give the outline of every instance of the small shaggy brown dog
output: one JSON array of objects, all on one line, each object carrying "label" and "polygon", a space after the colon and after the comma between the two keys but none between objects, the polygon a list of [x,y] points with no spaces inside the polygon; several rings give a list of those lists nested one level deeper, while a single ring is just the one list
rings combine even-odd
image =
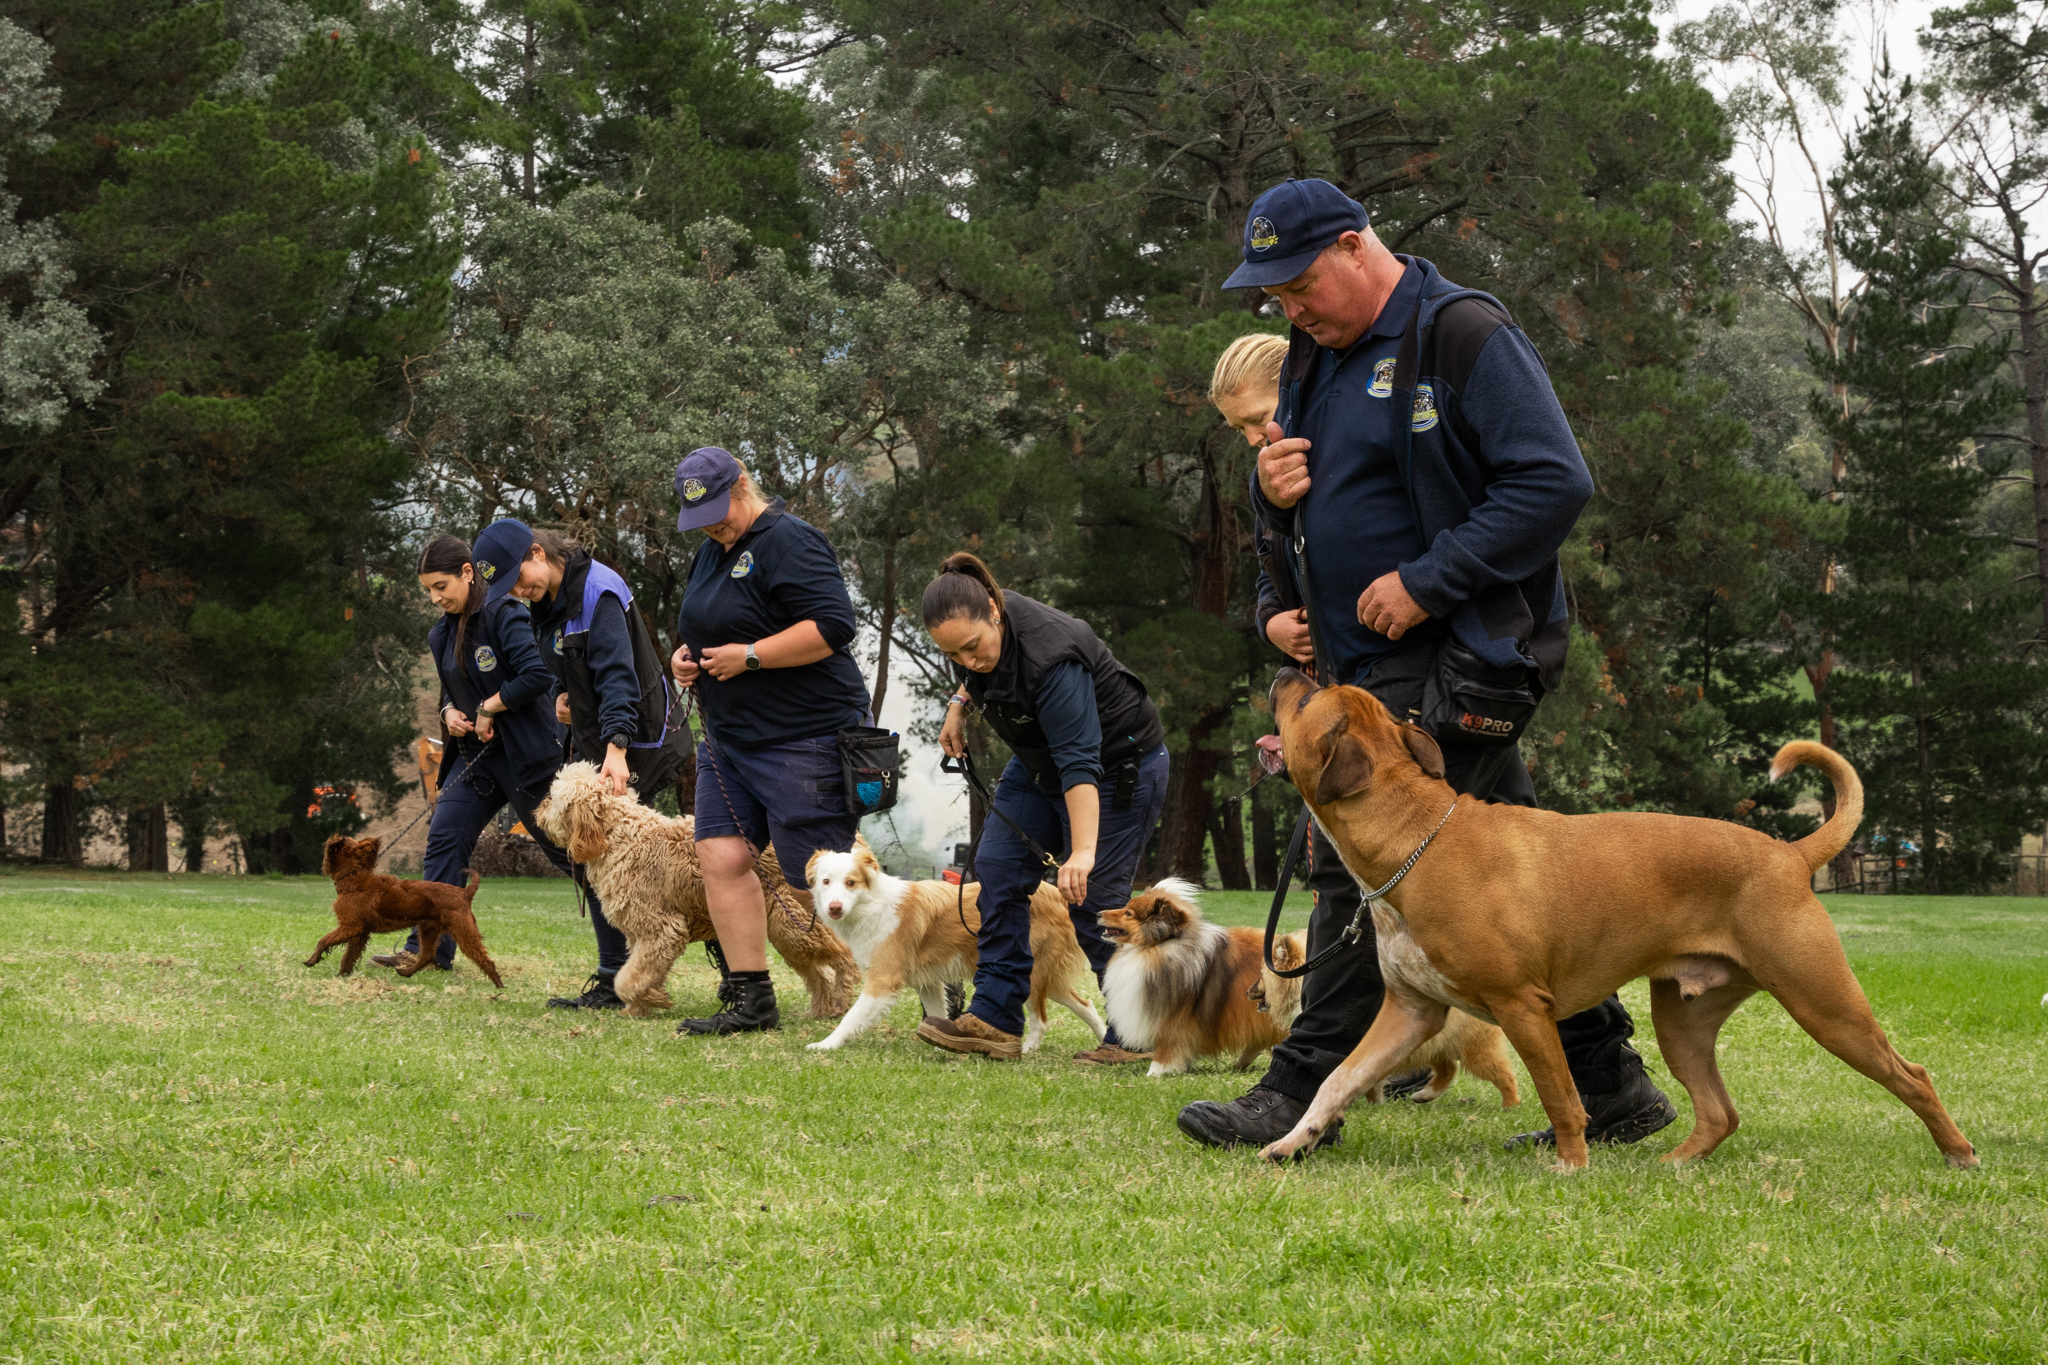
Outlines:
[{"label": "small shaggy brown dog", "polygon": [[453,936],[459,949],[499,988],[504,984],[482,941],[471,905],[480,880],[472,870],[466,889],[435,882],[401,879],[376,872],[381,839],[352,840],[338,834],[326,843],[322,871],[334,881],[337,893],[333,908],[338,927],[321,939],[304,965],[316,966],[334,945],[348,944],[338,975],[351,975],[372,934],[416,930],[422,950],[397,969],[400,976],[410,977],[432,960],[443,931]]},{"label": "small shaggy brown dog", "polygon": [[1105,936],[1120,945],[1104,972],[1103,987],[1107,1019],[1127,1048],[1152,1051],[1151,1076],[1184,1073],[1196,1059],[1217,1054],[1234,1054],[1240,1070],[1287,1036],[1288,1029],[1247,996],[1260,983],[1263,966],[1263,933],[1250,927],[1226,928],[1206,923],[1197,906],[1194,886],[1172,877],[1136,894],[1127,906],[1101,913],[1099,921]]},{"label": "small shaggy brown dog", "polygon": [[[640,804],[634,796],[614,796],[591,763],[565,765],[534,814],[543,831],[586,869],[591,888],[603,902],[606,916],[628,938],[629,958],[613,983],[630,1016],[640,1017],[673,1004],[664,984],[676,958],[691,943],[716,939],[695,846],[693,818],[669,818]],[[811,998],[811,1018],[834,1018],[847,1012],[860,974],[847,947],[809,912],[808,895],[786,885],[772,847],[762,851],[769,941],[804,981]]]},{"label": "small shaggy brown dog", "polygon": [[[1518,1083],[1508,1062],[1505,1035],[1496,1027],[1457,1011],[1451,1011],[1441,1032],[1415,1049],[1396,1068],[1397,1074],[1427,1065],[1433,1073],[1427,1085],[1409,1097],[1416,1103],[1428,1103],[1446,1092],[1455,1079],[1461,1062],[1476,1076],[1497,1086],[1505,1108],[1515,1108],[1520,1102]],[[1259,1008],[1269,1011],[1284,1033],[1300,1014],[1303,977],[1284,978],[1262,968],[1260,984],[1252,995]],[[1277,936],[1273,952],[1274,966],[1285,971],[1308,960],[1305,932]],[[1376,1104],[1382,1098],[1377,1085],[1364,1098]]]}]

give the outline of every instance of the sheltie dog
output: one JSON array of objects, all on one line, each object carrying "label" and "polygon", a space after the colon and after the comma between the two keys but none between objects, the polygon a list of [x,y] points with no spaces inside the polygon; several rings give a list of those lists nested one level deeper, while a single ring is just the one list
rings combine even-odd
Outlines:
[{"label": "sheltie dog", "polygon": [[[1515,1108],[1520,1100],[1518,1085],[1509,1063],[1504,1035],[1499,1028],[1452,1008],[1441,1031],[1416,1049],[1395,1070],[1395,1074],[1426,1066],[1433,1072],[1425,1087],[1409,1096],[1415,1103],[1427,1103],[1444,1094],[1455,1080],[1460,1061],[1475,1075],[1494,1084],[1502,1096],[1503,1108]],[[1262,979],[1254,997],[1257,1008],[1268,1011],[1285,1034],[1301,1011],[1302,977],[1284,978],[1262,968]],[[1276,937],[1273,954],[1274,966],[1285,971],[1308,960],[1305,933],[1298,932]],[[1376,1085],[1367,1095],[1368,1102],[1379,1103],[1382,1089]]]},{"label": "sheltie dog", "polygon": [[[945,986],[971,977],[978,963],[978,883],[962,887],[942,881],[908,881],[886,874],[866,842],[857,836],[854,848],[847,852],[818,851],[806,868],[811,892],[822,919],[845,943],[864,974],[863,991],[830,1036],[808,1045],[811,1050],[835,1050],[871,1026],[906,987],[917,991],[927,1016],[946,1017]],[[1030,899],[1032,971],[1022,1052],[1035,1051],[1046,1032],[1048,1001],[1061,1004],[1089,1026],[1099,1044],[1107,1031],[1102,1016],[1072,988],[1075,975],[1088,969],[1066,905],[1055,888],[1041,884]]]},{"label": "sheltie dog", "polygon": [[1151,1076],[1184,1073],[1197,1059],[1218,1054],[1234,1054],[1239,1070],[1286,1037],[1289,1029],[1247,995],[1261,983],[1264,934],[1249,927],[1226,928],[1205,922],[1196,904],[1197,889],[1179,878],[1168,878],[1136,894],[1126,906],[1101,913],[1099,921],[1105,936],[1119,945],[1103,976],[1106,1016],[1127,1048],[1152,1051]]}]

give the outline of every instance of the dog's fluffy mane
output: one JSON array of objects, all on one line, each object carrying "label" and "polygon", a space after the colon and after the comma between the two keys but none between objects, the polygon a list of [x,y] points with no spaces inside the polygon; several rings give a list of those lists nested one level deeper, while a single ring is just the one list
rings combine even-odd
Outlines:
[{"label": "dog's fluffy mane", "polygon": [[1219,957],[1229,952],[1229,932],[1206,921],[1199,912],[1198,889],[1184,879],[1168,877],[1134,896],[1133,904],[1153,896],[1167,900],[1178,910],[1185,921],[1167,936],[1155,938],[1151,927],[1159,921],[1149,918],[1144,936],[1121,947],[1104,971],[1102,985],[1108,1014],[1126,1045],[1139,1050],[1151,1049],[1173,1003],[1198,995]]}]

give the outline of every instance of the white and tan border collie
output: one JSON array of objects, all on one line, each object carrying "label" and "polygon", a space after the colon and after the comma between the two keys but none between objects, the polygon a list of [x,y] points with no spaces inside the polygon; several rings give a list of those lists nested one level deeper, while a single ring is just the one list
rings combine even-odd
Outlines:
[{"label": "white and tan border collie", "polygon": [[[1448,1012],[1443,1030],[1412,1052],[1395,1070],[1396,1074],[1428,1065],[1433,1075],[1423,1089],[1408,1096],[1416,1103],[1427,1103],[1444,1094],[1454,1082],[1461,1062],[1476,1076],[1497,1086],[1505,1108],[1515,1108],[1520,1102],[1518,1083],[1509,1062],[1505,1037],[1499,1028],[1455,1009]],[[1262,968],[1257,1007],[1268,1011],[1285,1033],[1300,1013],[1303,977],[1282,978]],[[1284,971],[1307,960],[1306,933],[1299,932],[1275,937],[1274,965]],[[1378,1086],[1368,1097],[1371,1103],[1381,1100]]]},{"label": "white and tan border collie", "polygon": [[[887,874],[862,838],[850,852],[818,851],[806,868],[813,899],[824,921],[844,941],[865,974],[863,991],[830,1036],[809,1045],[810,1050],[835,1050],[870,1027],[906,987],[917,991],[927,1016],[945,1017],[944,986],[972,977],[978,962],[978,883],[961,888],[943,881],[907,881]],[[1082,1019],[1100,1043],[1107,1029],[1100,1014],[1072,988],[1075,975],[1088,969],[1066,906],[1056,889],[1042,884],[1032,897],[1030,942],[1033,964],[1022,1051],[1035,1051],[1046,1031],[1048,1002],[1057,1002]]]},{"label": "white and tan border collie", "polygon": [[1263,932],[1249,927],[1227,928],[1207,923],[1198,909],[1196,888],[1179,878],[1168,878],[1136,894],[1126,906],[1100,914],[1102,932],[1119,946],[1103,974],[1106,1016],[1126,1048],[1153,1053],[1150,1076],[1184,1073],[1197,1059],[1218,1054],[1234,1055],[1240,1069],[1287,1036],[1288,1028],[1247,996],[1260,983],[1263,959]]}]

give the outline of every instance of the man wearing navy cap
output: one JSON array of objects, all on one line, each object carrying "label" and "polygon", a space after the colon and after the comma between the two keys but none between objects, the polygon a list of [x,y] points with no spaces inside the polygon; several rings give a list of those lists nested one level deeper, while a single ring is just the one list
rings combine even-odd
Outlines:
[{"label": "man wearing navy cap", "polygon": [[[1245,227],[1241,263],[1224,287],[1262,289],[1280,304],[1292,326],[1277,406],[1251,491],[1262,543],[1301,547],[1300,552],[1262,555],[1259,627],[1282,652],[1319,669],[1318,682],[1363,686],[1399,717],[1421,714],[1426,683],[1447,651],[1543,690],[1555,686],[1567,645],[1566,601],[1557,556],[1593,486],[1539,356],[1496,299],[1447,282],[1429,261],[1393,254],[1376,238],[1364,207],[1324,180],[1280,183],[1255,201]],[[1368,917],[1365,934],[1304,979],[1301,1013],[1258,1086],[1232,1103],[1198,1102],[1181,1111],[1180,1129],[1204,1144],[1262,1146],[1290,1132],[1328,1074],[1353,1050],[1379,1011],[1385,992]],[[1588,1116],[1588,1141],[1635,1142],[1675,1120],[1675,1108],[1644,1074],[1627,1011],[1615,997],[1557,1026]],[[1459,743],[1439,736],[1448,780],[1460,793],[1533,807],[1533,782],[1512,748]],[[1338,942],[1360,904],[1358,887],[1318,828],[1312,841],[1310,952]],[[1418,1090],[1426,1072],[1388,1081],[1389,1095]],[[1555,1143],[1549,1130],[1511,1138],[1510,1143]]]}]

